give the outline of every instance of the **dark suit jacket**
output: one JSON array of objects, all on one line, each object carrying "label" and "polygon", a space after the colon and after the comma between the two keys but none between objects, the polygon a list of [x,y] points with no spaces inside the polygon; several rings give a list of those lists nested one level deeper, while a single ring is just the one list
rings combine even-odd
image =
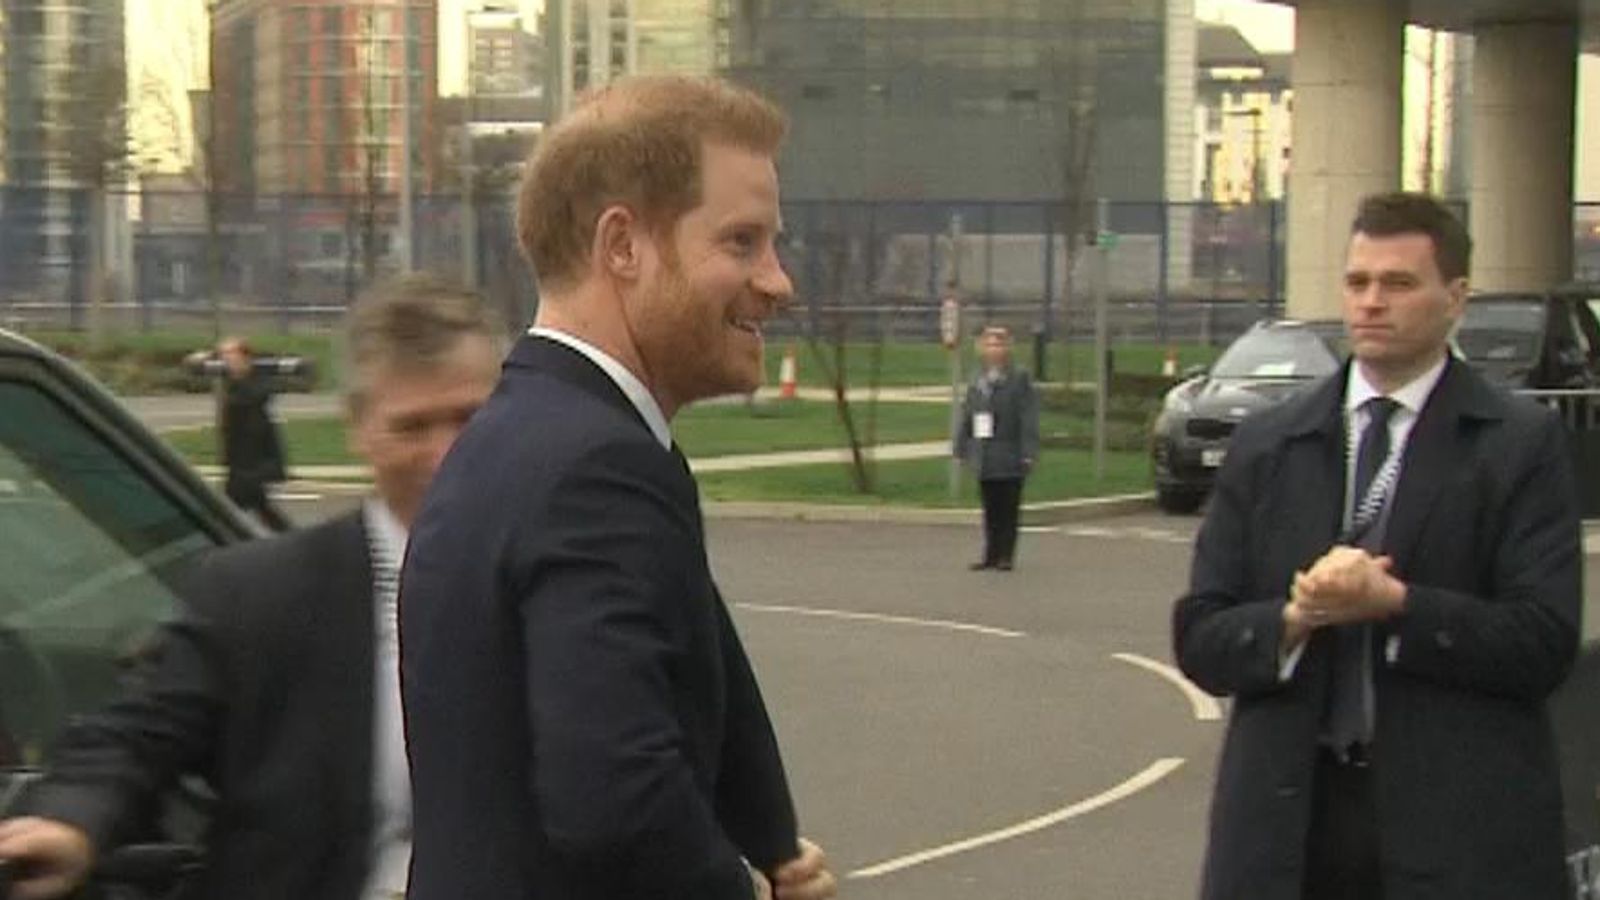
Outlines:
[{"label": "dark suit jacket", "polygon": [[545,338],[524,338],[511,353],[500,385],[445,458],[414,528],[401,584],[402,679],[414,788],[413,900],[631,900],[745,900],[753,894],[742,856],[768,871],[798,852],[791,799],[771,726],[749,663],[709,573],[694,482],[681,456],[663,449],[617,386],[584,356]]},{"label": "dark suit jacket", "polygon": [[[982,384],[983,374],[982,368],[968,385],[953,443],[953,454],[966,462],[979,480],[1023,479],[1030,471],[1023,461],[1037,462],[1039,451],[1039,411],[1037,394],[1028,372],[1013,366],[1007,369],[1003,378],[991,387]],[[973,433],[973,414],[985,411],[993,416],[994,436],[985,440],[976,439]]]},{"label": "dark suit jacket", "polygon": [[164,630],[148,670],[132,681],[126,693],[100,713],[75,721],[52,754],[47,781],[30,797],[28,811],[80,826],[101,849],[142,837],[157,798],[184,774],[200,774],[217,794],[204,871],[190,896],[226,900],[357,900],[370,864],[373,774],[374,609],[368,545],[359,512],[310,529],[223,549],[203,559],[184,593],[191,609]]},{"label": "dark suit jacket", "polygon": [[[1410,434],[1384,546],[1409,589],[1405,614],[1373,627],[1376,728],[1373,748],[1382,863],[1387,900],[1565,897],[1559,772],[1544,701],[1566,675],[1576,649],[1581,598],[1581,550],[1573,480],[1561,425],[1550,411],[1491,387],[1470,368],[1452,359]],[[1203,896],[1217,900],[1297,898],[1300,892],[1318,730],[1331,648],[1332,633],[1315,633],[1290,680],[1279,683],[1280,612],[1293,574],[1316,560],[1332,543],[1340,524],[1345,476],[1341,373],[1294,400],[1245,420],[1236,434],[1197,541],[1189,593],[1177,602],[1174,615],[1175,651],[1184,673],[1211,693],[1235,697],[1215,788]]]}]

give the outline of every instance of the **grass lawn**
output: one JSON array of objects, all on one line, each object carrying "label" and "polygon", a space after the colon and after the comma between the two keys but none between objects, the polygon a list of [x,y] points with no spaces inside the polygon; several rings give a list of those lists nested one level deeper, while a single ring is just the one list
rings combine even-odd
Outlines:
[{"label": "grass lawn", "polygon": [[[91,354],[86,332],[43,330],[26,331],[28,337],[80,363],[117,394],[129,394],[182,392],[184,381],[180,368],[181,359],[191,351],[213,347],[215,342],[208,331],[118,331],[107,334],[104,348]],[[334,339],[330,335],[265,333],[244,335],[257,352],[270,355],[294,355],[311,359],[315,365],[319,390],[331,389],[336,383]]]},{"label": "grass lawn", "polygon": [[[950,383],[949,354],[940,344],[901,342],[883,345],[880,386],[912,386]],[[834,346],[823,341],[816,346],[828,364],[820,365],[807,342],[775,340],[767,347],[766,370],[768,385],[777,385],[781,361],[786,349],[792,345],[796,354],[798,383],[807,386],[827,386],[826,369],[834,364]],[[1047,376],[1052,380],[1093,380],[1093,346],[1079,344],[1067,345],[1056,343],[1049,348]],[[1153,344],[1124,344],[1112,346],[1115,371],[1155,375],[1160,373],[1167,348]],[[870,343],[848,343],[844,353],[847,382],[856,388],[869,386],[874,345]],[[1191,365],[1209,365],[1220,354],[1220,348],[1193,344],[1176,344],[1173,349],[1177,352],[1179,370]],[[1033,348],[1026,339],[1017,342],[1014,352],[1018,364],[1031,369],[1033,365]],[[970,377],[976,357],[969,345],[962,360],[964,375]]]},{"label": "grass lawn", "polygon": [[[877,463],[875,495],[856,494],[846,464],[831,464],[703,474],[697,479],[706,500],[746,501],[785,501],[868,505],[906,505],[926,507],[976,507],[978,503],[976,484],[963,474],[959,497],[952,502],[948,492],[948,462],[945,458]],[[1048,451],[1024,489],[1024,503],[1132,493],[1151,490],[1148,456],[1141,452],[1107,453],[1104,480],[1097,484],[1093,476],[1093,455],[1085,450]]]},{"label": "grass lawn", "polygon": [[[753,408],[739,403],[709,404],[687,408],[673,420],[673,434],[691,458],[823,448],[847,445],[844,431],[831,404],[797,401],[764,403]],[[358,462],[346,448],[342,418],[293,419],[281,425],[291,464],[348,464]],[[876,429],[878,443],[916,442],[943,439],[948,431],[948,408],[929,404],[879,404]],[[211,427],[169,433],[164,437],[186,458],[197,464],[216,464],[216,433]],[[865,418],[866,405],[856,408],[856,414]],[[864,418],[858,427],[866,428]]]},{"label": "grass lawn", "polygon": [[[693,405],[674,418],[673,434],[690,458],[817,449],[847,446],[846,434],[830,402],[789,401],[764,403],[751,407],[739,402]],[[335,465],[357,463],[346,447],[342,418],[293,419],[282,425],[290,465]],[[876,444],[936,441],[948,439],[950,410],[944,404],[882,403],[876,405]],[[1092,424],[1079,403],[1072,410],[1044,408],[1039,426],[1048,451],[1057,447],[1086,448],[1092,435]],[[180,454],[195,464],[217,464],[215,430],[208,428],[171,432],[164,436]],[[1144,444],[1143,423],[1112,421],[1109,438],[1111,448],[1133,450]],[[869,408],[865,403],[852,405],[859,431],[864,435]]]},{"label": "grass lawn", "polygon": [[[89,354],[86,333],[57,330],[28,331],[28,336],[80,362],[118,394],[178,392],[184,383],[178,365],[185,353],[213,345],[211,334],[203,331],[117,331],[108,333],[106,346],[96,354]],[[949,380],[949,354],[937,343],[899,341],[883,344],[879,384],[887,387],[946,384]],[[337,385],[335,337],[327,334],[283,334],[269,331],[244,335],[263,353],[299,355],[315,362],[319,390],[331,390]],[[784,350],[792,346],[796,353],[799,383],[810,387],[828,386],[824,367],[804,340],[773,339],[767,350],[766,368],[767,384],[776,386]],[[1093,374],[1091,345],[1054,343],[1049,350],[1049,379],[1085,381]],[[1113,345],[1114,368],[1119,372],[1153,375],[1160,372],[1167,348],[1150,343]],[[870,342],[851,342],[844,347],[847,382],[856,388],[870,385],[871,357],[877,346]],[[1176,344],[1180,368],[1213,362],[1220,349],[1193,344]],[[1017,363],[1032,368],[1033,347],[1025,335],[1016,346]],[[961,349],[964,375],[970,376],[975,359],[969,344]],[[835,348],[824,340],[816,346],[832,366]]]},{"label": "grass lawn", "polygon": [[[328,465],[353,464],[359,462],[347,450],[344,421],[338,417],[297,419],[282,424],[282,433],[290,465]],[[215,465],[219,463],[217,432],[208,427],[168,432],[161,435],[179,454],[194,465]]]}]

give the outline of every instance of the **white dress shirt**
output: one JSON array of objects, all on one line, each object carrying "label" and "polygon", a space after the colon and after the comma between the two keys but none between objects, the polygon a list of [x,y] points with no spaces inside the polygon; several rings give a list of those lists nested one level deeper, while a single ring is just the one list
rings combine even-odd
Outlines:
[{"label": "white dress shirt", "polygon": [[371,836],[370,872],[363,896],[364,900],[392,900],[405,896],[412,843],[412,799],[408,760],[405,744],[399,673],[399,649],[397,603],[399,575],[407,540],[407,531],[383,501],[369,498],[362,509],[371,552],[375,617],[373,720],[373,828]]},{"label": "white dress shirt", "polygon": [[[1353,497],[1357,448],[1371,417],[1365,405],[1370,399],[1385,396],[1399,404],[1389,419],[1390,440],[1388,461],[1401,459],[1411,432],[1422,410],[1442,376],[1448,359],[1442,357],[1434,366],[1402,387],[1386,395],[1371,384],[1358,362],[1352,362],[1348,368],[1348,376],[1343,405],[1346,427],[1346,483],[1343,521],[1348,523],[1354,506],[1360,498]],[[1280,671],[1280,680],[1287,681],[1294,674],[1307,642],[1303,641],[1285,654]],[[1391,642],[1384,652],[1391,664],[1398,652],[1398,643]]]}]

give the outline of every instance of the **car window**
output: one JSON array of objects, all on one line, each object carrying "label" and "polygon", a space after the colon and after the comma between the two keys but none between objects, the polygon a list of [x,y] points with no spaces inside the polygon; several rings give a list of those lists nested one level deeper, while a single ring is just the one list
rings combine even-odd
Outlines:
[{"label": "car window", "polygon": [[1578,342],[1586,357],[1591,363],[1600,361],[1600,323],[1596,322],[1592,306],[1595,301],[1584,299],[1571,300],[1569,307],[1574,331],[1578,338]]},{"label": "car window", "polygon": [[1538,355],[1546,315],[1542,304],[1538,302],[1499,303],[1469,300],[1456,337],[1457,344],[1467,360],[1477,362],[1530,361]]},{"label": "car window", "polygon": [[1212,371],[1214,378],[1283,378],[1287,379],[1318,378],[1332,373],[1338,369],[1340,363],[1334,352],[1322,338],[1309,330],[1300,328],[1254,329],[1235,341],[1219,358]]},{"label": "car window", "polygon": [[116,686],[120,666],[137,653],[155,623],[171,614],[176,599],[170,585],[178,567],[217,542],[196,521],[72,411],[32,384],[0,380],[0,573],[0,748],[0,764],[35,763],[67,715],[100,705]]}]

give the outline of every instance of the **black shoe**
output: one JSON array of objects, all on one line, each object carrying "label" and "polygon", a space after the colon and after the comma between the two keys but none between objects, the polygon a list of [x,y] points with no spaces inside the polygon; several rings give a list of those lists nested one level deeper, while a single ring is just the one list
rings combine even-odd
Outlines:
[{"label": "black shoe", "polygon": [[979,571],[989,569],[994,567],[994,564],[986,561],[980,561],[969,564],[969,570],[974,571]]},{"label": "black shoe", "polygon": [[1001,571],[1010,571],[1014,568],[1012,560],[1002,560],[995,564],[993,567]]}]

